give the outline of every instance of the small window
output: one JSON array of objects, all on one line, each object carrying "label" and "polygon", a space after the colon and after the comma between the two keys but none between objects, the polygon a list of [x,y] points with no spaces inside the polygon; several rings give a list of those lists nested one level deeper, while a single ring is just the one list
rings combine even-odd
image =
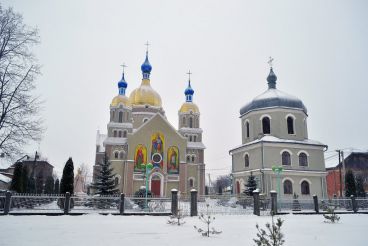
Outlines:
[{"label": "small window", "polygon": [[122,136],[122,132],[120,130],[118,133],[119,138],[123,137]]},{"label": "small window", "polygon": [[123,138],[126,138],[127,136],[127,131],[123,131]]},{"label": "small window", "polygon": [[302,166],[308,166],[308,158],[306,154],[304,153],[300,153],[299,156],[299,165]]},{"label": "small window", "polygon": [[269,117],[264,117],[262,120],[262,124],[263,134],[270,134],[270,121]]},{"label": "small window", "polygon": [[293,193],[292,182],[289,180],[285,180],[283,184],[284,192],[284,194],[288,194],[291,195]]},{"label": "small window", "polygon": [[282,154],[282,165],[289,166],[291,165],[291,160],[290,153],[286,151],[285,150]]},{"label": "small window", "polygon": [[190,163],[190,156],[187,156],[187,163]]},{"label": "small window", "polygon": [[117,131],[114,130],[113,132],[113,136],[116,137],[117,137]]},{"label": "small window", "polygon": [[249,122],[247,120],[246,125],[246,137],[249,138],[250,136],[249,126]]},{"label": "small window", "polygon": [[195,134],[193,137],[193,141],[196,142],[197,138],[197,136]]},{"label": "small window", "polygon": [[123,112],[119,112],[118,118],[118,122],[120,122],[120,124],[123,120]]},{"label": "small window", "polygon": [[195,156],[192,156],[192,161],[194,164],[195,160]]},{"label": "small window", "polygon": [[193,128],[193,119],[191,116],[189,119],[189,128]]},{"label": "small window", "polygon": [[189,138],[189,142],[192,142],[192,136],[190,134]]},{"label": "small window", "polygon": [[294,131],[294,120],[290,115],[287,119],[287,124],[288,134],[295,134]]},{"label": "small window", "polygon": [[310,187],[308,182],[307,181],[303,181],[301,184],[301,193],[304,195],[309,195],[310,193]]},{"label": "small window", "polygon": [[119,155],[120,154],[116,151],[114,154],[114,158],[117,159],[118,159]]},{"label": "small window", "polygon": [[192,188],[194,187],[194,180],[193,179],[189,179],[189,187]]},{"label": "small window", "polygon": [[114,184],[115,182],[115,186],[119,184],[119,178],[117,177],[115,177]]},{"label": "small window", "polygon": [[245,167],[249,167],[249,156],[247,153],[244,157],[244,163]]}]

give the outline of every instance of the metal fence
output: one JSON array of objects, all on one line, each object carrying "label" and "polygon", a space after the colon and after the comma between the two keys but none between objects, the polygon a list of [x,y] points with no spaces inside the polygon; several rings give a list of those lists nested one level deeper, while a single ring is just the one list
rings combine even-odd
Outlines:
[{"label": "metal fence", "polygon": [[124,204],[124,213],[128,214],[143,213],[170,213],[171,211],[171,198],[159,197],[134,197],[130,196],[132,197],[125,197]]},{"label": "metal fence", "polygon": [[119,212],[120,200],[120,195],[98,196],[85,195],[80,196],[72,195],[71,198],[70,205],[70,209],[69,213],[73,214],[74,213],[117,213]]},{"label": "metal fence", "polygon": [[62,206],[64,203],[65,196],[60,194],[58,195],[47,195],[41,194],[43,195],[33,194],[12,194],[10,202],[10,209],[11,213],[58,213],[62,212]]},{"label": "metal fence", "polygon": [[295,212],[302,211],[306,212],[307,211],[314,211],[314,202],[312,198],[310,199],[300,199],[296,198],[298,199],[281,199],[279,200],[277,205],[278,207],[278,211],[285,212],[290,211]]}]

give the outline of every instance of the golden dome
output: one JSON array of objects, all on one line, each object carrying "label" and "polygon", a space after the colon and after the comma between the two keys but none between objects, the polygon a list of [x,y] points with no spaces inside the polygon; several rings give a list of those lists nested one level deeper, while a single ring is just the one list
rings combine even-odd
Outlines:
[{"label": "golden dome", "polygon": [[149,79],[144,79],[143,78],[141,86],[137,88],[131,92],[129,99],[131,104],[134,105],[149,105],[157,107],[162,107],[162,103],[160,95],[151,87]]},{"label": "golden dome", "polygon": [[131,106],[130,103],[129,98],[124,95],[118,95],[114,97],[111,103],[111,106],[115,107],[119,105],[119,104],[123,104],[125,106]]},{"label": "golden dome", "polygon": [[192,102],[184,102],[179,111],[181,113],[188,113],[192,111],[194,113],[199,113],[199,109],[197,105]]}]

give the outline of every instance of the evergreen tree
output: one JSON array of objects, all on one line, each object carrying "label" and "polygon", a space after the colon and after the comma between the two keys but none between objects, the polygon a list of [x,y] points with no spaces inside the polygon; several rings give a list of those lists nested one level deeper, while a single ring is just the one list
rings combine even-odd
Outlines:
[{"label": "evergreen tree", "polygon": [[14,171],[13,176],[10,187],[10,190],[14,191],[18,193],[23,193],[23,187],[22,172],[23,166],[21,162],[17,162],[15,165],[15,167]]},{"label": "evergreen tree", "polygon": [[28,170],[26,165],[24,164],[23,163],[22,172],[22,193],[27,193],[29,189],[28,187],[29,183]]},{"label": "evergreen tree", "polygon": [[364,188],[364,181],[362,176],[360,174],[358,177],[357,175],[356,182],[356,191],[357,197],[365,197],[366,195]]},{"label": "evergreen tree", "polygon": [[45,183],[45,188],[44,193],[47,194],[53,194],[54,190],[54,180],[52,176],[48,176]]},{"label": "evergreen tree", "polygon": [[33,194],[36,192],[36,183],[34,178],[32,174],[28,179],[28,181],[26,193]]},{"label": "evergreen tree", "polygon": [[353,173],[352,170],[349,169],[346,174],[345,177],[345,195],[346,197],[350,197],[352,195],[356,196],[356,191],[355,178]]},{"label": "evergreen tree", "polygon": [[102,162],[98,164],[99,168],[99,172],[96,176],[95,182],[91,184],[91,187],[95,189],[96,190],[95,194],[106,195],[110,195],[118,192],[118,189],[116,188],[115,179],[114,180],[115,174],[112,174],[113,169],[110,167],[110,163],[106,154],[105,155]]},{"label": "evergreen tree", "polygon": [[44,189],[44,180],[42,172],[39,172],[36,178],[36,193],[38,194],[42,194]]},{"label": "evergreen tree", "polygon": [[60,184],[60,192],[61,194],[65,194],[67,192],[73,194],[74,190],[74,167],[73,163],[72,158],[69,158],[64,167],[62,176]]},{"label": "evergreen tree", "polygon": [[252,171],[250,175],[248,178],[248,179],[244,193],[249,196],[253,196],[253,191],[257,189],[257,184],[255,178],[252,174]]},{"label": "evergreen tree", "polygon": [[60,194],[60,186],[59,179],[56,179],[54,186],[54,192],[53,190],[54,194]]}]

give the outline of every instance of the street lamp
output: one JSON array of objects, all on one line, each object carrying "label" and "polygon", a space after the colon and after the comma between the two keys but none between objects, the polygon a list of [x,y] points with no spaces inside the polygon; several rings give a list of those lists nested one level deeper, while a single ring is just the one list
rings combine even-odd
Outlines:
[{"label": "street lamp", "polygon": [[283,171],[283,167],[281,166],[272,166],[272,171],[276,174],[277,180],[277,191],[279,195],[277,196],[280,197],[280,183],[281,183],[280,179],[280,175]]},{"label": "street lamp", "polygon": [[148,163],[146,164],[142,163],[141,166],[145,171],[145,187],[146,185],[145,192],[145,209],[149,208],[148,207],[148,203],[147,199],[148,193],[148,175],[150,171],[151,171],[153,167],[152,163]]}]

